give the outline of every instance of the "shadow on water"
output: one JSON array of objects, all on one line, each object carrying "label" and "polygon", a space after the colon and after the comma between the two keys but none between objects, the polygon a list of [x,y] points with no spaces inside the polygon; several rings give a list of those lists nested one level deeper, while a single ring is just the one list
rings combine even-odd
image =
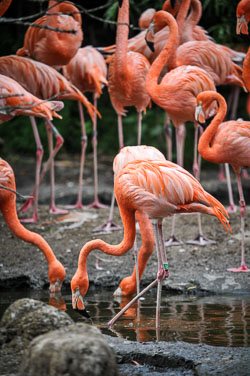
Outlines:
[{"label": "shadow on water", "polygon": [[[182,341],[197,344],[205,344],[214,346],[237,347],[241,346],[246,347],[250,346],[250,295],[228,296],[216,295],[203,297],[179,295],[175,296],[163,294],[161,304],[161,327],[157,333],[155,326],[156,292],[152,291],[147,294],[145,299],[131,306],[115,324],[112,330],[107,327],[107,322],[122,308],[128,303],[129,299],[124,297],[115,300],[112,291],[102,290],[92,290],[85,296],[85,304],[92,319],[92,323],[100,328],[104,334],[122,337],[134,341],[145,342],[152,341]],[[71,308],[71,291],[63,291],[62,297],[49,296],[48,291],[6,291],[0,293],[0,317],[9,305],[18,299],[26,297],[39,300],[64,310],[71,316],[73,320],[79,322],[85,319]]]}]

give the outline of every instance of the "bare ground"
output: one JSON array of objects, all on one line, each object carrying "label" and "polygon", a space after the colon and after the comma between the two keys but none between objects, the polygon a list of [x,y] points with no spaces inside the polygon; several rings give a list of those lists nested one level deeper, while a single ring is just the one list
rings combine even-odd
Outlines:
[{"label": "bare ground", "polygon": [[[173,292],[187,291],[188,287],[195,286],[196,292],[214,292],[218,293],[239,292],[250,293],[250,273],[236,273],[228,272],[226,268],[240,265],[240,220],[239,211],[230,215],[230,222],[233,232],[227,233],[216,218],[205,215],[201,216],[204,234],[210,238],[216,240],[216,244],[203,247],[185,244],[181,246],[168,248],[167,252],[170,271],[170,277],[165,283],[165,287]],[[112,244],[120,243],[123,235],[123,231],[118,231],[107,234],[95,235],[91,230],[107,221],[109,209],[85,209],[76,211],[87,216],[86,221],[79,226],[74,222],[59,221],[57,216],[49,214],[49,178],[46,177],[40,188],[39,221],[34,224],[24,224],[29,230],[39,232],[48,242],[58,258],[66,268],[67,274],[64,286],[69,287],[70,281],[76,269],[79,252],[82,246],[91,239],[100,238]],[[32,245],[20,240],[13,236],[5,224],[1,215],[0,220],[1,233],[0,246],[0,268],[1,272],[0,283],[1,288],[19,287],[48,288],[48,270],[46,261],[42,253]],[[88,271],[90,282],[95,285],[115,289],[121,279],[132,273],[134,262],[132,250],[119,259],[103,254],[99,251],[93,251],[88,258]],[[59,207],[76,202],[79,160],[66,157],[62,158],[56,164],[56,201]],[[17,190],[23,194],[30,194],[34,178],[34,159],[7,160],[11,163],[16,175]],[[104,203],[109,204],[112,192],[112,158],[106,157],[100,157],[99,178],[99,188],[100,200]],[[218,169],[202,173],[201,182],[205,189],[227,205],[228,197],[225,182],[218,181]],[[179,215],[177,219],[177,236],[184,241],[194,238],[197,234],[197,215]],[[92,158],[88,155],[84,176],[84,204],[90,203],[93,198],[93,185]],[[145,286],[156,277],[157,264],[156,255],[152,254],[141,283]],[[246,229],[246,263],[250,268],[250,208],[247,206]],[[250,182],[245,180],[243,184],[247,203],[250,203]],[[167,239],[171,229],[171,218],[167,218],[164,224],[164,234]],[[117,206],[116,206],[114,222],[122,226]],[[232,173],[233,181],[233,188],[237,203],[237,186]],[[96,258],[103,269],[98,271],[95,266]],[[29,217],[30,213],[20,213],[20,218]],[[17,207],[22,205],[18,200]],[[138,245],[141,243],[138,236]]]}]

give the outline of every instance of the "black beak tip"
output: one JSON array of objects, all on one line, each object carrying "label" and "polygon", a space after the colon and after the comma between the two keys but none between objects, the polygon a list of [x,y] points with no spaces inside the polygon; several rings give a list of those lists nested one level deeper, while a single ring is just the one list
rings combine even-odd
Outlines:
[{"label": "black beak tip", "polygon": [[172,9],[174,9],[176,4],[176,0],[170,0],[170,4]]},{"label": "black beak tip", "polygon": [[154,45],[154,43],[150,41],[148,41],[146,40],[147,45],[152,52],[155,52]]},{"label": "black beak tip", "polygon": [[118,0],[119,5],[120,9],[122,6],[123,0]]},{"label": "black beak tip", "polygon": [[87,318],[90,318],[90,316],[87,311],[86,309],[81,310],[77,308],[75,309],[73,309],[81,315]]}]

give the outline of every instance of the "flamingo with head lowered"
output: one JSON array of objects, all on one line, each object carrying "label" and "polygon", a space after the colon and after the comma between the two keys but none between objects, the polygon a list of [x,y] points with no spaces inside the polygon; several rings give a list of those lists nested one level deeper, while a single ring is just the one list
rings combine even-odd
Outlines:
[{"label": "flamingo with head lowered", "polygon": [[90,252],[97,249],[104,253],[116,256],[121,256],[131,249],[134,243],[136,233],[135,218],[135,214],[137,210],[144,211],[152,221],[154,230],[158,262],[158,270],[156,279],[142,291],[116,316],[108,323],[111,327],[119,316],[136,300],[152,287],[157,285],[156,327],[159,327],[160,304],[162,284],[164,279],[168,277],[169,273],[162,232],[162,222],[165,217],[170,216],[176,213],[192,213],[196,212],[208,214],[217,217],[226,230],[231,229],[227,219],[228,215],[223,205],[211,195],[204,190],[200,184],[193,176],[180,166],[174,163],[167,161],[141,161],[137,160],[129,163],[121,169],[114,181],[114,189],[117,202],[124,227],[124,234],[123,239],[119,245],[111,245],[100,239],[90,241],[84,245],[80,252],[77,269],[71,281],[72,299],[72,304],[74,309],[78,309],[82,314],[86,314],[86,310],[84,304],[83,299],[87,292],[89,284],[87,269],[87,259]]}]

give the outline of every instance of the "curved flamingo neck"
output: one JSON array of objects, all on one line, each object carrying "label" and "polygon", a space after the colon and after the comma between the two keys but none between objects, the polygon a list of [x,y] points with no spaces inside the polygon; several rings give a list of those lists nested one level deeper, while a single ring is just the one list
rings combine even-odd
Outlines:
[{"label": "curved flamingo neck", "polygon": [[[176,18],[177,26],[178,24],[179,35],[179,39],[181,38],[183,31],[184,24],[190,7],[190,4],[191,0],[183,0],[182,2]],[[180,43],[180,39],[178,44],[179,45]]]},{"label": "curved flamingo neck", "polygon": [[199,142],[198,149],[204,158],[212,162],[215,160],[217,164],[218,162],[218,157],[217,152],[215,155],[213,145],[209,146],[219,126],[223,121],[226,115],[227,111],[227,105],[225,100],[219,93],[215,92],[209,92],[211,93],[207,94],[207,99],[208,97],[210,104],[212,100],[216,100],[219,104],[219,109],[217,113],[214,118],[201,136]]},{"label": "curved flamingo neck", "polygon": [[164,24],[169,26],[170,33],[167,41],[164,47],[158,56],[153,63],[147,76],[146,83],[147,90],[150,94],[150,95],[154,92],[157,87],[159,88],[161,84],[158,84],[158,79],[163,68],[173,54],[176,54],[176,52],[178,41],[178,27],[174,17],[170,14],[164,11],[160,11],[156,13],[158,14]]},{"label": "curved flamingo neck", "polygon": [[75,275],[79,276],[86,281],[88,281],[87,272],[87,258],[90,252],[94,250],[99,250],[107,254],[117,256],[121,256],[132,248],[134,243],[136,233],[135,224],[135,213],[126,209],[123,207],[119,206],[121,218],[123,223],[124,229],[124,233],[123,240],[117,245],[111,245],[107,243],[100,239],[93,240],[86,243],[82,249],[81,249],[78,261],[78,267]]},{"label": "curved flamingo neck", "polygon": [[122,5],[118,12],[116,40],[115,64],[115,69],[118,76],[119,74],[119,78],[122,78],[127,70],[127,48],[129,32],[129,0],[123,0]]},{"label": "curved flamingo neck", "polygon": [[192,27],[196,26],[199,22],[202,14],[202,8],[201,4],[199,0],[191,0],[191,10],[190,14],[187,19],[187,23],[192,25]]},{"label": "curved flamingo neck", "polygon": [[44,254],[46,258],[49,265],[56,260],[56,258],[52,250],[46,241],[38,234],[28,230],[21,224],[18,218],[16,210],[16,202],[14,194],[10,193],[13,197],[0,203],[0,209],[2,212],[7,225],[14,234],[21,239],[25,241],[33,244],[39,248]]}]

